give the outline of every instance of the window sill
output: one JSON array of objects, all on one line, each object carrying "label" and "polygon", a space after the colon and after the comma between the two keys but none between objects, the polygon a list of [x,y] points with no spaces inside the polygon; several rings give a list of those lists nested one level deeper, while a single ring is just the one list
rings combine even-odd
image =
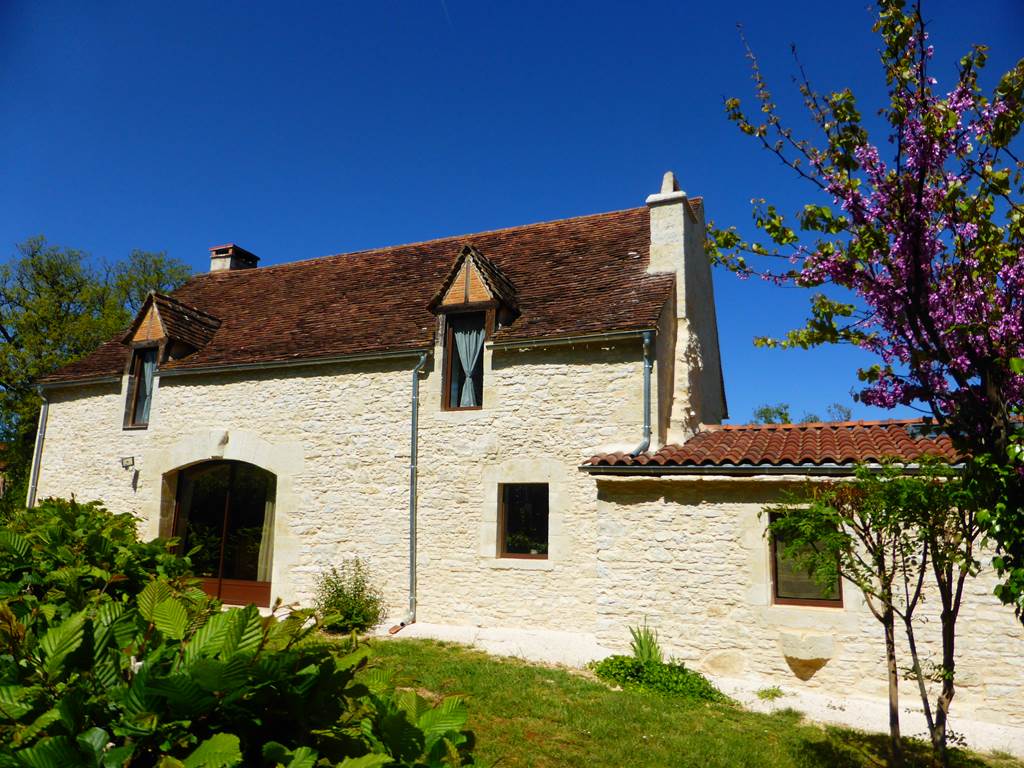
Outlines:
[{"label": "window sill", "polygon": [[129,425],[123,426],[123,431],[144,431],[148,429],[148,424],[146,425]]},{"label": "window sill", "polygon": [[822,608],[832,610],[841,610],[845,607],[842,602],[805,599],[784,599],[775,598],[770,605],[773,607],[790,608]]},{"label": "window sill", "polygon": [[554,564],[550,559],[542,558],[486,558],[483,563],[491,569],[506,570],[519,570],[550,571],[554,569]]},{"label": "window sill", "polygon": [[442,408],[435,412],[435,417],[441,421],[450,421],[457,422],[493,418],[493,411],[489,411],[485,408],[480,408],[468,408],[452,410],[446,410]]}]

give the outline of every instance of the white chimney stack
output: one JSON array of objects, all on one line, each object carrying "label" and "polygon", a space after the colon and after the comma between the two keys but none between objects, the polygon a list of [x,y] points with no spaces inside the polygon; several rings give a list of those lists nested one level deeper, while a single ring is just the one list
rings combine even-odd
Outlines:
[{"label": "white chimney stack", "polygon": [[[659,326],[659,349],[665,349],[657,364],[673,368],[667,375],[673,383],[670,399],[668,392],[659,392],[660,437],[671,442],[682,442],[693,434],[700,423],[715,424],[728,417],[722,375],[711,269],[705,250],[705,225],[703,201],[699,198],[690,199],[681,189],[674,173],[668,170],[664,175],[660,191],[646,198],[650,219],[650,253],[648,273],[675,273],[676,289],[673,305]],[[672,348],[671,355],[663,345]]]}]

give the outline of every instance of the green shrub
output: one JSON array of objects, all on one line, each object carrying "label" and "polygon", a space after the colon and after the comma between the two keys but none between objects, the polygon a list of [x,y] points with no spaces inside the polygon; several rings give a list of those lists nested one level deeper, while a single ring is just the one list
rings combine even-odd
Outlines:
[{"label": "green shrub", "polygon": [[373,584],[368,564],[360,557],[354,557],[343,562],[340,567],[333,567],[318,578],[313,605],[324,620],[325,627],[328,631],[341,633],[366,632],[384,619],[385,609],[382,592]]},{"label": "green shrub", "polygon": [[767,701],[773,701],[783,697],[786,694],[777,686],[768,687],[762,688],[756,691],[756,694],[759,699]]},{"label": "green shrub", "polygon": [[634,658],[644,663],[662,663],[665,659],[659,643],[657,631],[649,627],[645,617],[643,625],[639,627],[628,627],[632,636],[631,647]]},{"label": "green shrub", "polygon": [[197,588],[188,571],[188,560],[172,554],[168,542],[139,543],[132,517],[112,514],[98,505],[48,500],[37,509],[17,515],[0,532],[0,767],[69,768],[131,766],[135,768],[231,768],[235,766],[342,767],[469,765],[465,706],[455,698],[433,707],[411,692],[394,693],[367,665],[365,646],[346,654],[338,642],[325,638],[312,611],[295,611],[283,619],[262,616],[254,606],[225,610]]},{"label": "green shrub", "polygon": [[632,656],[614,655],[593,664],[592,668],[601,679],[627,687],[649,691],[654,691],[694,699],[710,701],[725,701],[729,700],[716,687],[701,674],[687,669],[682,663],[644,662]]}]

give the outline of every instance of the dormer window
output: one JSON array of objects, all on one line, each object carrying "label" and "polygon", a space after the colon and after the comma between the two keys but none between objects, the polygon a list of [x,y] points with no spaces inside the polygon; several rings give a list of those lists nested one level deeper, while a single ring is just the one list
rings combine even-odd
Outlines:
[{"label": "dormer window", "polygon": [[444,410],[465,410],[482,408],[484,396],[484,343],[490,333],[514,321],[519,314],[516,289],[499,267],[468,244],[460,251],[439,290],[427,307],[443,319],[442,327],[444,331],[443,406]]},{"label": "dormer window", "polygon": [[446,410],[477,409],[483,406],[483,383],[484,379],[483,348],[486,335],[486,312],[472,312],[448,315],[444,366],[445,376]]},{"label": "dormer window", "polygon": [[133,353],[126,404],[125,428],[146,428],[148,425],[153,393],[153,387],[154,377],[157,365],[158,350],[156,346],[136,348]]},{"label": "dormer window", "polygon": [[132,350],[128,368],[128,384],[125,404],[124,429],[144,429],[148,426],[154,388],[154,378],[159,360],[165,363],[181,359],[204,347],[213,337],[220,325],[220,320],[196,308],[187,306],[169,296],[151,292],[121,342]]}]

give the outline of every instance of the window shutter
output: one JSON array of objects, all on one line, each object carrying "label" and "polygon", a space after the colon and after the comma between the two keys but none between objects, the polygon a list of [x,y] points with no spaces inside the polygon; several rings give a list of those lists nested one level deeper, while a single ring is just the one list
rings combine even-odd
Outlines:
[{"label": "window shutter", "polygon": [[136,361],[134,355],[129,373],[127,387],[127,394],[125,402],[123,425],[126,428],[131,426],[134,407],[136,379],[135,373],[136,365]]}]

